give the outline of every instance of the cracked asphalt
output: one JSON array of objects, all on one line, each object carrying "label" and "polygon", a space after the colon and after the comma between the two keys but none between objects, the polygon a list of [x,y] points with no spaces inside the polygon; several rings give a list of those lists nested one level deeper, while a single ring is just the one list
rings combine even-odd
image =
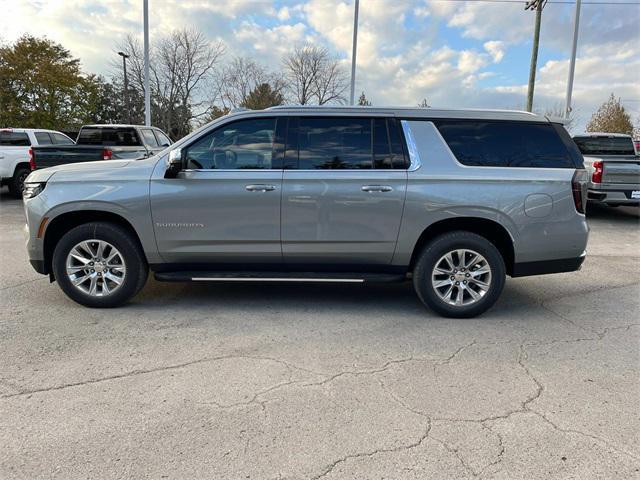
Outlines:
[{"label": "cracked asphalt", "polygon": [[636,209],[591,208],[589,255],[581,272],[508,280],[500,302],[483,317],[469,320],[441,319],[423,308],[408,285],[163,284],[150,280],[142,293],[126,308],[93,311],[70,302],[53,283],[31,271],[23,245],[21,204],[2,193],[0,203],[0,478],[39,478],[402,479],[640,479],[640,218]]}]

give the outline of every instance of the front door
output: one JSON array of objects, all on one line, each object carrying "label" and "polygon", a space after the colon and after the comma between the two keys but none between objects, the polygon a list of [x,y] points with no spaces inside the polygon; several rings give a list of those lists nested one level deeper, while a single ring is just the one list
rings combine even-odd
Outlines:
[{"label": "front door", "polygon": [[283,185],[282,214],[282,245],[285,264],[294,265],[304,264],[317,269],[356,269],[389,265],[394,252],[402,215],[407,183],[406,163],[403,155],[396,124],[394,119],[357,117],[302,117],[290,119]]},{"label": "front door", "polygon": [[257,268],[264,264],[269,265],[280,264],[282,260],[280,241],[280,202],[282,182],[282,144],[279,133],[282,127],[276,119],[260,117],[228,123],[204,135],[182,149],[187,168],[178,174],[177,178],[153,178],[151,185],[151,206],[157,243],[160,254],[166,262],[233,269],[232,264],[249,264]]}]

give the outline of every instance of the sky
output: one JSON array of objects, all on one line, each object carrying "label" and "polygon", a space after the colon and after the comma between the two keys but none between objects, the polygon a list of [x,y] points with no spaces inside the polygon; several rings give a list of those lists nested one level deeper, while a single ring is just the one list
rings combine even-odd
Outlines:
[{"label": "sky", "polygon": [[[376,106],[397,105],[415,106],[425,98],[432,107],[522,109],[525,105],[535,13],[524,9],[524,1],[500,0],[361,0],[357,59],[356,92],[363,92]],[[238,55],[253,58],[274,71],[280,67],[282,56],[296,45],[311,43],[325,46],[350,69],[353,20],[353,0],[149,0],[151,42],[175,28],[196,27],[210,38],[224,42],[226,60]],[[573,98],[574,131],[583,129],[593,112],[612,93],[621,98],[635,124],[640,124],[640,0],[583,0]],[[0,0],[0,42],[9,43],[26,33],[47,37],[62,44],[81,60],[83,71],[109,76],[116,53],[115,45],[128,33],[142,35],[142,0]],[[543,12],[534,109],[540,112],[564,106],[573,29],[574,2],[570,0],[550,0]]]}]

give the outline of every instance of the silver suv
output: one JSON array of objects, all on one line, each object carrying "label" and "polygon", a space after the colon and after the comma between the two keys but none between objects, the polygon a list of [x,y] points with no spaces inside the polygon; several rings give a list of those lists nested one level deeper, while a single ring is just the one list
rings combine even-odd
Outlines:
[{"label": "silver suv", "polygon": [[152,158],[134,161],[117,160],[67,165],[35,171],[27,179],[24,200],[27,219],[28,251],[32,266],[40,273],[50,275],[70,298],[89,307],[113,307],[125,303],[143,287],[150,268],[159,281],[256,281],[355,282],[411,280],[420,299],[433,310],[445,316],[470,317],[486,311],[499,297],[507,275],[514,277],[579,270],[584,259],[588,233],[584,212],[586,176],[579,151],[563,127],[538,116],[524,112],[377,108],[276,107],[262,111],[245,111],[227,115],[207,125]]}]

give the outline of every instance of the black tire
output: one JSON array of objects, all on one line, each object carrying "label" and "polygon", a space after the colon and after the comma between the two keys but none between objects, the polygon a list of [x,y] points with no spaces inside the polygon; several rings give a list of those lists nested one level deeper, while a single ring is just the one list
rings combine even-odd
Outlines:
[{"label": "black tire", "polygon": [[[439,236],[425,246],[420,253],[413,270],[413,283],[415,291],[422,302],[429,308],[443,316],[457,318],[470,318],[481,314],[490,308],[497,301],[504,287],[506,272],[503,258],[495,245],[480,235],[465,231],[454,231]],[[438,261],[446,254],[457,249],[467,249],[475,251],[485,258],[491,270],[491,279],[487,291],[479,300],[469,305],[456,306],[445,302],[436,292],[432,284],[432,273]]]},{"label": "black tire", "polygon": [[[55,277],[61,288],[67,296],[76,302],[88,307],[99,308],[108,308],[120,306],[128,301],[144,287],[148,277],[148,265],[138,242],[128,230],[116,224],[105,222],[92,222],[75,227],[62,236],[55,248],[52,261],[52,266]],[[66,272],[66,260],[69,253],[78,243],[91,239],[103,240],[114,246],[122,255],[126,268],[126,274],[120,286],[110,294],[102,297],[93,296],[83,292],[73,285]]]},{"label": "black tire", "polygon": [[9,191],[12,196],[16,198],[22,198],[23,188],[24,190],[24,182],[27,177],[31,172],[30,168],[24,167],[17,167],[14,173],[14,175],[8,183]]}]

